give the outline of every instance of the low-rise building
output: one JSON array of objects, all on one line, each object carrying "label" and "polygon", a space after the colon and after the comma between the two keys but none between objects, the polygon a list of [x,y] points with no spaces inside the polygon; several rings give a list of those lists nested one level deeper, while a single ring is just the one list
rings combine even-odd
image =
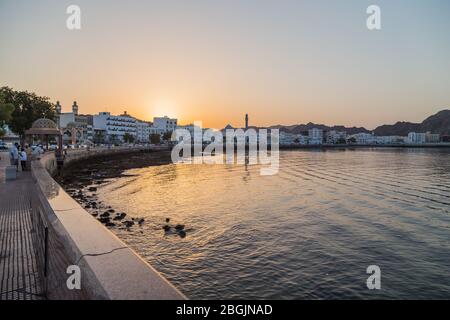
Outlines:
[{"label": "low-rise building", "polygon": [[136,141],[140,143],[147,143],[150,141],[151,129],[153,126],[152,122],[139,121],[139,119],[136,123]]},{"label": "low-rise building", "polygon": [[[60,129],[62,129],[64,134],[63,139],[65,143],[70,143],[74,142],[79,143],[83,143],[87,140],[92,142],[93,136],[93,119],[92,115],[88,115],[78,114],[79,108],[75,100],[72,106],[72,112],[63,113],[59,100],[56,105],[57,119],[57,123]],[[71,136],[76,133],[76,137],[74,140]]]},{"label": "low-rise building", "polygon": [[426,133],[421,133],[411,132],[408,134],[407,141],[408,143],[415,144],[421,144],[426,143]]},{"label": "low-rise building", "polygon": [[372,144],[376,144],[377,140],[375,136],[373,135],[374,134],[361,132],[348,136],[346,141],[351,143],[352,141],[357,144],[364,145]]},{"label": "low-rise building", "polygon": [[166,116],[162,117],[154,117],[153,122],[153,127],[161,132],[173,132],[177,127],[177,119],[170,118]]},{"label": "low-rise building", "polygon": [[427,132],[426,135],[426,143],[439,143],[441,139],[440,136],[440,134],[433,134],[429,132]]},{"label": "low-rise building", "polygon": [[307,138],[301,134],[297,134],[281,131],[279,133],[279,141],[280,145],[303,145],[307,144]]},{"label": "low-rise building", "polygon": [[309,130],[308,131],[308,144],[314,145],[318,145],[323,143],[323,129],[313,128]]}]

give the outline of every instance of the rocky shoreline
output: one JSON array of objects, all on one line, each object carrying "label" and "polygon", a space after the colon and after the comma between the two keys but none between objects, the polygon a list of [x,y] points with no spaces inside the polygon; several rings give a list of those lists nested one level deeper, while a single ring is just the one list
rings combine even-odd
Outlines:
[{"label": "rocky shoreline", "polygon": [[[113,179],[127,176],[131,176],[124,173],[126,170],[167,164],[171,163],[170,153],[168,150],[148,153],[140,153],[125,155],[100,156],[95,158],[94,162],[92,158],[74,163],[65,168],[60,176],[54,178],[65,190],[75,200],[96,219],[107,227],[130,231],[133,226],[142,226],[145,222],[144,217],[129,217],[126,212],[118,212],[115,209],[99,200],[96,192],[98,188],[108,183]],[[176,234],[183,238],[187,235],[184,225],[178,224],[174,226],[170,225],[170,218],[166,218],[165,223],[161,228],[167,233],[171,233]]]}]

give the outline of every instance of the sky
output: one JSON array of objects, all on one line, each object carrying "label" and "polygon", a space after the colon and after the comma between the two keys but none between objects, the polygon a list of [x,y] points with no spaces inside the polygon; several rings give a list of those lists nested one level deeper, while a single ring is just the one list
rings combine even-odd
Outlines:
[{"label": "sky", "polygon": [[[0,0],[0,84],[50,97],[53,102],[60,101],[65,112],[69,112],[73,101],[77,100],[81,113],[95,113],[103,111],[119,114],[126,110],[129,114],[145,120],[164,115],[176,117],[185,125],[199,119],[206,127],[221,128],[230,123],[235,126],[243,126],[245,113],[249,113],[250,125],[264,126],[280,124],[288,125],[311,122],[332,125],[363,126],[369,129],[401,120],[419,122],[437,111],[450,108],[450,0],[310,0],[208,0],[153,1],[135,0]],[[371,31],[366,28],[367,6],[375,4],[381,8],[381,30]],[[81,30],[70,30],[66,27],[67,7],[74,4],[81,8]]]}]

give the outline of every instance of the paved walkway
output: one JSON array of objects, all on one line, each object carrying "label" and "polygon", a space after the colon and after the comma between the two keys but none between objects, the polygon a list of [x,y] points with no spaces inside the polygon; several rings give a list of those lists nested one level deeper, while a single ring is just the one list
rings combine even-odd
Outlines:
[{"label": "paved walkway", "polygon": [[[5,182],[0,172],[0,295],[0,300],[30,300],[43,299],[37,267],[32,239],[31,213],[30,206],[30,194],[32,191],[32,181],[30,172],[19,172],[17,180]],[[0,163],[0,171],[3,171],[4,159],[3,160],[4,153],[2,153]]]},{"label": "paved walkway", "polygon": [[[10,164],[9,152],[5,151],[1,151],[0,154],[0,184],[4,182],[4,168]],[[1,188],[1,184],[0,186]]]}]

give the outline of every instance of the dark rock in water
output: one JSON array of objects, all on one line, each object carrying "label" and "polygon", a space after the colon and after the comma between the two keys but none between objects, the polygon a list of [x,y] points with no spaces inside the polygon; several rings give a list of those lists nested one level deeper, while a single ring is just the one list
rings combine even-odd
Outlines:
[{"label": "dark rock in water", "polygon": [[109,217],[110,215],[110,213],[108,212],[104,212],[104,213],[99,216],[102,217]]},{"label": "dark rock in water", "polygon": [[113,213],[116,211],[113,209],[109,209],[108,212]]},{"label": "dark rock in water", "polygon": [[105,223],[105,226],[108,227],[115,227],[116,225],[115,224],[111,222],[109,222]]},{"label": "dark rock in water", "polygon": [[108,217],[103,217],[96,219],[102,223],[106,223],[110,222],[110,218]]},{"label": "dark rock in water", "polygon": [[97,188],[95,187],[90,187],[89,186],[88,191],[92,192],[97,191]]},{"label": "dark rock in water", "polygon": [[185,227],[186,226],[182,225],[179,224],[175,226],[175,229],[178,231],[180,231],[184,229]]},{"label": "dark rock in water", "polygon": [[178,233],[178,234],[181,238],[185,238],[186,236],[186,232],[184,230],[180,230]]},{"label": "dark rock in water", "polygon": [[121,214],[117,214],[116,217],[115,216],[113,220],[121,220],[125,218],[126,216],[126,214],[124,213],[119,213]]},{"label": "dark rock in water", "polygon": [[97,217],[98,215],[98,213],[92,213],[92,216]]},{"label": "dark rock in water", "polygon": [[169,225],[164,225],[166,226],[163,226],[164,231],[168,232],[169,230],[170,232],[171,228]]},{"label": "dark rock in water", "polygon": [[141,225],[146,221],[142,218],[138,221],[139,225]]},{"label": "dark rock in water", "polygon": [[122,223],[128,228],[134,225],[134,222],[132,221],[123,221]]},{"label": "dark rock in water", "polygon": [[169,223],[170,222],[170,218],[166,218],[166,223]]}]

